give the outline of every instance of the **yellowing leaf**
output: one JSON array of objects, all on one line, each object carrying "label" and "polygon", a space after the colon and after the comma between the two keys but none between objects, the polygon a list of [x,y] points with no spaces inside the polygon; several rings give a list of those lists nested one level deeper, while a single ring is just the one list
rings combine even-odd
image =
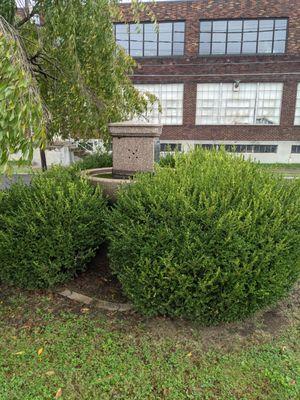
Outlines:
[{"label": "yellowing leaf", "polygon": [[62,395],[62,388],[59,388],[55,396],[55,399],[59,399]]},{"label": "yellowing leaf", "polygon": [[192,352],[191,352],[186,355],[189,357],[193,356],[192,355]]},{"label": "yellowing leaf", "polygon": [[40,348],[37,353],[39,357],[40,356],[41,356],[43,352],[43,348]]},{"label": "yellowing leaf", "polygon": [[20,352],[13,353],[16,355],[22,355],[26,353],[24,351],[20,351]]},{"label": "yellowing leaf", "polygon": [[55,371],[51,370],[49,372],[48,370],[45,374],[48,376],[52,376],[55,375]]}]

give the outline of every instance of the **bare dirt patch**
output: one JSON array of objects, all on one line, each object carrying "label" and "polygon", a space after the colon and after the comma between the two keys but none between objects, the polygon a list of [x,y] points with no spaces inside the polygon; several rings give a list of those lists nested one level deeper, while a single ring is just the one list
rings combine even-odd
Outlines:
[{"label": "bare dirt patch", "polygon": [[[146,318],[134,311],[122,313],[99,310],[93,304],[89,305],[82,304],[62,297],[57,293],[58,288],[54,291],[27,291],[0,285],[0,304],[8,305],[7,311],[4,316],[7,323],[16,327],[26,327],[43,325],[44,317],[46,312],[54,317],[58,317],[63,313],[88,314],[90,318],[101,319],[105,318],[106,322],[113,330],[127,332],[137,337],[142,334],[150,335],[158,340],[162,338],[168,338],[183,342],[187,340],[201,342],[203,350],[214,348],[220,348],[229,349],[266,342],[278,336],[287,329],[300,321],[300,281],[289,296],[276,305],[260,312],[244,321],[209,327],[203,327],[196,323],[180,319],[173,319],[164,317]],[[103,247],[85,272],[66,285],[70,289],[77,292],[97,299],[123,303],[128,301],[122,292],[121,286],[110,270],[105,248]]]},{"label": "bare dirt patch", "polygon": [[111,273],[107,256],[107,250],[105,246],[102,246],[95,258],[88,266],[86,271],[80,274],[72,281],[67,283],[68,289],[88,296],[107,301],[125,303],[127,300],[122,291],[121,286],[116,277]]}]

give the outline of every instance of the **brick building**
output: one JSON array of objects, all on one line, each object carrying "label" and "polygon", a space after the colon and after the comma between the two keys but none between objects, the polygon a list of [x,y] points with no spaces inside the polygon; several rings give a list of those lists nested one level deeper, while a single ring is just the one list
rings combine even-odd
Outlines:
[{"label": "brick building", "polygon": [[137,60],[138,65],[132,77],[139,90],[153,92],[161,100],[162,112],[156,108],[145,117],[150,121],[164,124],[161,140],[163,150],[166,145],[177,146],[183,150],[199,145],[206,147],[224,145],[228,151],[243,153],[264,162],[300,162],[300,0],[194,0],[188,1],[162,1],[147,5],[155,15],[158,25],[156,29],[147,12],[142,15],[140,25],[135,25],[128,3],[121,6],[126,23],[115,23],[116,41]]}]

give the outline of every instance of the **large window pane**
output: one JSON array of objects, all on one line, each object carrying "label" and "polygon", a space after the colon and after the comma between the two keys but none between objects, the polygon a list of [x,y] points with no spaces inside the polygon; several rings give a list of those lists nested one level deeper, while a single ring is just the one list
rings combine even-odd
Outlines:
[{"label": "large window pane", "polygon": [[[283,83],[241,83],[237,89],[232,83],[220,83],[218,84],[198,84],[197,91],[196,124],[205,125],[278,125],[280,121],[281,104]],[[300,111],[299,113],[299,124],[300,122]]]},{"label": "large window pane", "polygon": [[255,19],[219,21],[200,21],[200,36],[199,53],[204,55],[211,54],[256,54],[284,53],[286,48],[287,28],[287,19],[267,19]]},{"label": "large window pane", "polygon": [[295,119],[294,124],[296,125],[300,125],[300,83],[298,83],[297,90],[297,97],[296,104],[295,115]]},{"label": "large window pane", "polygon": [[241,43],[237,42],[231,42],[233,43],[228,43],[227,46],[227,53],[230,54],[240,54],[241,52]]},{"label": "large window pane", "polygon": [[276,19],[275,22],[275,28],[277,29],[281,29],[286,30],[287,28],[287,19]]},{"label": "large window pane", "polygon": [[247,54],[255,54],[256,52],[256,42],[243,42],[242,51],[242,53]]},{"label": "large window pane", "polygon": [[226,43],[212,43],[212,53],[215,54],[224,54],[225,52]]},{"label": "large window pane", "polygon": [[264,42],[259,42],[258,45],[258,53],[272,53],[272,42],[270,41],[266,41]]},{"label": "large window pane", "polygon": [[243,28],[244,32],[257,32],[258,26],[258,20],[244,20],[244,23]]},{"label": "large window pane", "polygon": [[143,26],[141,25],[135,24],[131,24],[130,27],[130,54],[133,56],[142,56],[143,54]]},{"label": "large window pane", "polygon": [[157,32],[155,28],[154,24],[145,24],[144,27],[144,55],[147,56],[156,56],[157,54]]},{"label": "large window pane", "polygon": [[204,55],[211,54],[211,43],[200,43],[200,48],[199,50],[201,55]]},{"label": "large window pane", "polygon": [[236,33],[238,32],[242,32],[243,24],[244,23],[240,20],[231,20],[233,21],[228,21],[228,32]]},{"label": "large window pane", "polygon": [[274,48],[273,53],[283,53],[285,52],[286,42],[284,41],[275,41],[274,44]]},{"label": "large window pane", "polygon": [[183,92],[184,84],[138,84],[134,86],[142,92],[149,92],[155,95],[159,99],[161,108],[161,114],[157,103],[152,110],[141,118],[138,120],[144,120],[148,121],[152,123],[161,123],[165,125],[181,125],[183,116]]},{"label": "large window pane", "polygon": [[212,22],[210,21],[204,21],[200,22],[200,31],[203,32],[211,32],[212,28]]},{"label": "large window pane", "polygon": [[213,32],[226,32],[227,28],[227,21],[214,21],[213,24]]},{"label": "large window pane", "polygon": [[116,42],[126,50],[130,55],[138,57],[184,55],[184,49],[185,23],[182,21],[176,21],[174,22],[161,22],[156,25],[152,23],[143,23],[137,24],[131,23],[127,25],[125,24],[115,24],[115,30]]}]

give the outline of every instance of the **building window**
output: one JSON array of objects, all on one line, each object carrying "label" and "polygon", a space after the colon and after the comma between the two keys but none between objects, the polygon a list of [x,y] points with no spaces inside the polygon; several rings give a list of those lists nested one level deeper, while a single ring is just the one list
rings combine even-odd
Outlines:
[{"label": "building window", "polygon": [[210,150],[214,149],[218,150],[223,147],[224,147],[226,151],[234,153],[277,153],[277,150],[278,146],[276,145],[260,145],[238,144],[228,144],[230,145],[224,144],[196,144],[195,147],[201,147],[205,149]]},{"label": "building window", "polygon": [[280,121],[281,105],[283,87],[283,83],[243,83],[239,84],[223,83],[210,83],[208,84],[197,84],[197,91],[196,120],[196,125],[279,125]]},{"label": "building window", "polygon": [[300,125],[300,83],[298,83],[297,90],[296,108],[295,111],[295,119],[294,124],[296,125]]},{"label": "building window", "polygon": [[124,24],[115,24],[115,35],[117,44],[123,47],[127,53],[134,57],[146,57],[169,56],[180,56],[184,54],[184,46],[185,22],[181,21],[174,22],[162,22],[155,25],[151,22],[135,24],[136,23]]},{"label": "building window", "polygon": [[160,151],[162,152],[166,152],[166,153],[178,151],[181,152],[182,150],[182,144],[180,143],[161,143],[160,146]]},{"label": "building window", "polygon": [[158,99],[160,104],[156,103],[148,113],[142,117],[142,119],[152,123],[160,123],[166,125],[181,125],[183,117],[183,94],[184,84],[136,84],[135,86],[139,91],[144,92],[148,92],[154,94]]},{"label": "building window", "polygon": [[280,54],[285,53],[287,33],[288,20],[286,19],[255,19],[233,20],[218,20],[200,21],[200,40],[199,55],[250,54]]},{"label": "building window", "polygon": [[300,154],[300,145],[292,145],[291,149],[291,153],[296,154]]}]

